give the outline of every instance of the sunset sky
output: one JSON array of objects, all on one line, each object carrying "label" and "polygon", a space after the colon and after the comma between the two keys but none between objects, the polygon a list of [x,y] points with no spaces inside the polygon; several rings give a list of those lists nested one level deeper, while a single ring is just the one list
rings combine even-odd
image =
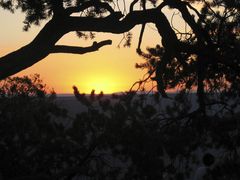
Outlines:
[{"label": "sunset sky", "polygon": [[[19,76],[38,73],[47,85],[58,93],[72,93],[72,86],[75,85],[79,88],[80,92],[90,93],[92,89],[95,89],[97,93],[103,91],[106,93],[111,93],[129,90],[134,82],[142,78],[146,71],[135,68],[135,64],[143,61],[144,60],[135,53],[140,29],[139,25],[131,31],[133,34],[133,39],[131,48],[124,48],[122,43],[120,48],[117,47],[123,36],[124,35],[116,35],[105,33],[100,33],[96,34],[96,39],[90,40],[79,39],[74,32],[66,35],[58,42],[58,44],[67,45],[90,46],[93,41],[99,41],[109,39],[113,39],[113,44],[110,46],[104,46],[98,51],[82,55],[62,54],[51,54],[46,58],[29,68],[17,74]],[[17,11],[13,14],[0,8],[0,20],[1,24],[0,35],[0,57],[27,44],[34,38],[44,24],[44,22],[39,26],[34,26],[27,32],[23,32],[23,26],[24,14]],[[155,26],[152,24],[147,24],[145,34],[143,41],[142,50],[144,50],[148,47],[154,47],[155,45],[160,43],[161,39],[156,30]],[[175,20],[175,24],[178,28],[182,24],[179,18]]]}]

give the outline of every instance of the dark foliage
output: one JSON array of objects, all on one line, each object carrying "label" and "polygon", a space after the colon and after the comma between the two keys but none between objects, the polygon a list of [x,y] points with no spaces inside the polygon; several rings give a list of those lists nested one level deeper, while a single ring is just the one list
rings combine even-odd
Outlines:
[{"label": "dark foliage", "polygon": [[55,103],[55,94],[53,93],[47,95],[46,87],[39,78],[39,75],[34,75],[32,78],[26,77],[21,78],[15,77],[6,79],[5,81],[1,81],[0,98],[0,158],[0,171],[5,180],[17,177],[36,175],[40,173],[43,174],[53,170],[49,167],[57,167],[58,158],[58,152],[61,152],[60,146],[56,150],[56,144],[60,145],[61,137],[64,128],[60,121],[56,121],[56,117],[66,117],[66,111],[58,107]]},{"label": "dark foliage", "polygon": [[210,175],[221,179],[230,179],[235,180],[239,178],[237,169],[240,164],[238,151],[240,144],[239,137],[239,119],[237,115],[230,118],[214,116],[203,116],[197,112],[191,113],[191,104],[186,94],[176,95],[167,108],[161,107],[162,98],[157,94],[147,95],[134,92],[128,92],[118,95],[106,96],[102,93],[97,96],[93,90],[90,96],[79,93],[78,89],[74,86],[74,92],[77,99],[87,110],[78,114],[74,118],[70,118],[65,111],[57,106],[54,101],[54,95],[46,95],[46,89],[37,75],[32,78],[12,78],[4,82],[1,89],[0,123],[1,143],[0,153],[1,157],[0,171],[4,179],[72,179],[76,177],[87,177],[93,179],[185,179],[193,174],[196,166],[200,163],[199,151],[205,152],[213,151],[217,162]]}]

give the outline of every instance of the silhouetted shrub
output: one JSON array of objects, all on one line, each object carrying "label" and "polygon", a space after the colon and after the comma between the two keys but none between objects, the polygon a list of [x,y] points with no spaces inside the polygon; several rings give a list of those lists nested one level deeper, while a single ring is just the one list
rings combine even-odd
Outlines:
[{"label": "silhouetted shrub", "polygon": [[57,152],[62,150],[58,148],[59,144],[57,142],[61,137],[64,128],[63,125],[56,121],[56,117],[66,117],[66,111],[58,107],[55,102],[55,93],[53,92],[47,95],[47,89],[40,79],[39,75],[35,75],[31,77],[26,76],[21,78],[17,77],[9,78],[1,82],[0,95],[0,157],[0,171],[5,179],[10,179],[16,177],[30,176],[47,173],[54,170],[53,168],[57,169],[61,163],[57,164]]},{"label": "silhouetted shrub", "polygon": [[212,176],[221,179],[227,178],[235,180],[239,178],[239,174],[236,170],[240,163],[239,156],[239,117],[236,115],[224,117],[213,115],[206,116],[197,111],[192,110],[188,95],[183,92],[169,100],[167,107],[162,98],[157,94],[149,94],[129,92],[107,96],[102,93],[98,95],[93,91],[90,95],[81,94],[75,86],[74,91],[77,100],[85,107],[86,111],[81,111],[74,117],[69,117],[64,109],[58,107],[55,100],[55,93],[47,94],[46,86],[39,79],[39,75],[33,77],[13,78],[8,79],[2,83],[0,103],[0,153],[1,157],[0,166],[0,171],[4,179],[73,179],[74,177],[94,179],[162,179],[166,180],[175,179],[186,179],[192,176],[196,167],[200,165],[200,153],[210,152],[215,156],[216,162],[211,172]]}]

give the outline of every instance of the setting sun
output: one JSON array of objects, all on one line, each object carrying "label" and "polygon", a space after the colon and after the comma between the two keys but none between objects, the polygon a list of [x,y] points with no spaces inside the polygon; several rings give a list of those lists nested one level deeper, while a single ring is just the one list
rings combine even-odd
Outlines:
[{"label": "setting sun", "polygon": [[113,78],[104,76],[100,76],[96,77],[97,76],[93,76],[89,78],[84,85],[78,87],[83,90],[82,91],[86,93],[89,93],[94,89],[96,93],[100,93],[102,91],[107,94],[110,93],[119,91],[121,87],[120,86]]}]

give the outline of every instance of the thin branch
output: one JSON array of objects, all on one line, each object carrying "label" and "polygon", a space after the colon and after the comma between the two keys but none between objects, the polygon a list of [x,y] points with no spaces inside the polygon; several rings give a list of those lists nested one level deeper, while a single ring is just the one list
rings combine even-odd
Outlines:
[{"label": "thin branch", "polygon": [[202,16],[201,13],[199,13],[197,9],[192,6],[191,4],[186,2],[186,5],[197,14],[200,19],[202,20]]},{"label": "thin branch", "polygon": [[176,13],[174,12],[172,16],[171,17],[171,22],[170,20],[172,29],[176,31],[176,35],[180,35],[179,41],[180,40],[181,40],[184,35],[185,39],[186,41],[187,39],[187,41],[191,39],[192,37],[192,33],[190,33],[191,31],[191,29],[188,33],[187,30],[187,24],[185,21],[185,32],[181,32],[176,28],[175,28],[173,23],[174,17],[175,16],[180,14],[180,12]]},{"label": "thin branch", "polygon": [[69,46],[59,45],[54,46],[51,50],[51,53],[66,53],[79,54],[83,54],[91,52],[96,51],[103,46],[107,45],[111,45],[112,43],[112,41],[110,40],[104,40],[106,41],[102,41],[98,43],[97,42],[93,42],[92,46],[86,47]]},{"label": "thin branch", "polygon": [[141,54],[142,50],[141,52],[141,45],[144,32],[146,24],[145,22],[143,25],[142,23],[142,27],[140,33],[138,45],[137,49],[137,53],[140,54]]},{"label": "thin branch", "polygon": [[143,83],[150,79],[155,71],[151,71],[153,72],[144,74],[144,76],[147,74],[149,75],[145,78],[143,76],[143,80],[136,81],[131,87],[129,90],[129,92],[133,91],[133,89],[137,84],[138,86],[137,90],[134,91],[138,91],[140,88],[142,84]]},{"label": "thin branch", "polygon": [[[146,24],[147,23],[143,23],[142,26],[140,33],[138,45],[137,52],[139,54],[141,54],[141,45],[144,32]],[[141,0],[142,6],[144,11],[146,11],[146,0]]]},{"label": "thin branch", "polygon": [[146,10],[146,0],[141,0],[140,6],[144,9],[142,10]]},{"label": "thin branch", "polygon": [[117,46],[119,49],[121,45],[124,39],[125,40],[126,39],[125,34],[126,33],[123,33],[122,38],[118,44]]},{"label": "thin branch", "polygon": [[130,11],[130,13],[133,12],[134,5],[138,2],[138,0],[134,0],[130,5],[129,13]]}]

